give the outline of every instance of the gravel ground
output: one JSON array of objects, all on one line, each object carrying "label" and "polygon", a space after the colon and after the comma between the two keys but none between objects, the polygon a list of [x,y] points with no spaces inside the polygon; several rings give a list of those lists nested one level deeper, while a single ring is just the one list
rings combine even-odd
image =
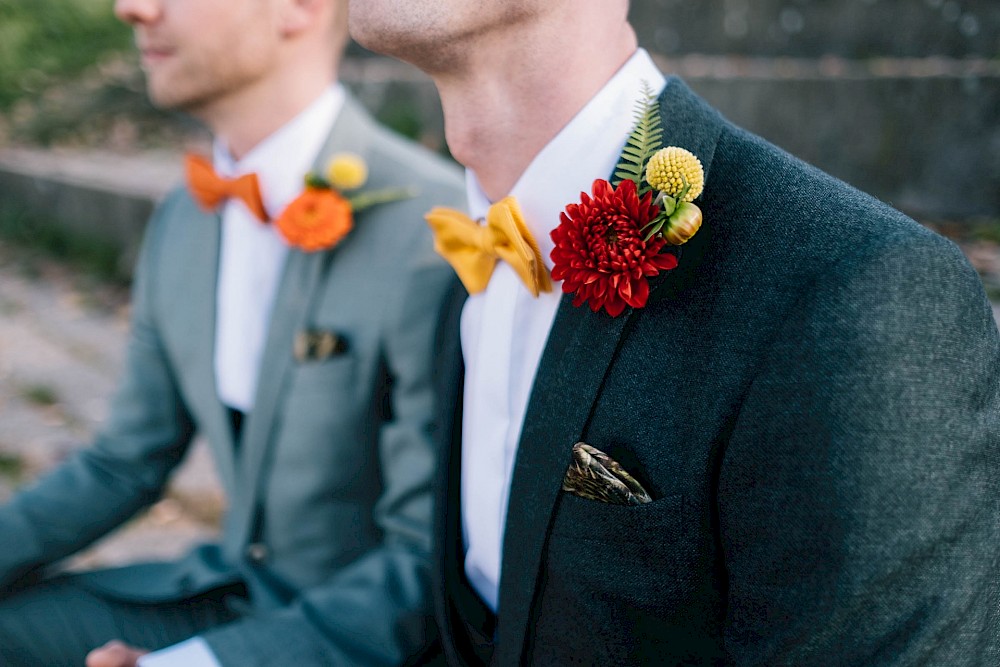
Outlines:
[{"label": "gravel ground", "polygon": [[[16,487],[28,483],[76,449],[89,443],[105,416],[120,371],[127,329],[127,294],[122,290],[88,283],[57,263],[34,260],[26,262],[15,249],[0,244],[0,500],[7,498]],[[71,561],[69,567],[112,565],[142,558],[166,558],[183,553],[192,542],[214,536],[224,501],[207,448],[199,441],[178,470],[163,500]]]}]

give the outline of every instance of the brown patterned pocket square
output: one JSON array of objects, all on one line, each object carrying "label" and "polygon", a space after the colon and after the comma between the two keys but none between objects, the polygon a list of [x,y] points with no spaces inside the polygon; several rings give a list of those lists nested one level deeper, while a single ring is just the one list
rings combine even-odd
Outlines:
[{"label": "brown patterned pocket square", "polygon": [[322,361],[334,356],[342,354],[347,350],[346,340],[335,332],[331,331],[307,330],[296,334],[293,345],[293,357],[300,363],[312,361]]},{"label": "brown patterned pocket square", "polygon": [[634,505],[649,503],[652,499],[642,486],[613,459],[603,452],[580,441],[572,449],[573,460],[567,471],[562,484],[562,490],[583,498],[611,504]]}]

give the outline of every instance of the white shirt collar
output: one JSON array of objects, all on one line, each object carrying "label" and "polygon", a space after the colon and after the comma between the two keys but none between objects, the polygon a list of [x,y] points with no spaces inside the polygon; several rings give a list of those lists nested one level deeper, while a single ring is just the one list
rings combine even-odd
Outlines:
[{"label": "white shirt collar", "polygon": [[258,144],[240,160],[234,160],[225,145],[217,139],[213,146],[213,161],[218,174],[231,177],[249,173],[257,174],[265,207],[272,218],[276,217],[302,190],[303,179],[313,165],[346,99],[346,93],[342,85],[338,83],[330,87],[294,118]]},{"label": "white shirt collar", "polygon": [[[550,253],[553,247],[549,233],[559,225],[559,215],[568,204],[578,202],[581,190],[589,193],[593,181],[610,177],[635,122],[633,111],[647,88],[655,94],[663,88],[666,80],[644,49],[638,49],[607,83],[534,158],[509,193],[516,197],[529,227],[538,242],[545,264],[551,268]],[[466,181],[470,212],[473,218],[484,217],[490,203],[471,170],[466,171]]]}]

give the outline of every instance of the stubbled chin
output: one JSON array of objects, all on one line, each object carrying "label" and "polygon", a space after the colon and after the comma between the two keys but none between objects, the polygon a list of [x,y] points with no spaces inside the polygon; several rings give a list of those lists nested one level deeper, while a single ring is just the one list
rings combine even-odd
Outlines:
[{"label": "stubbled chin", "polygon": [[168,82],[160,81],[150,78],[147,82],[147,93],[152,103],[158,108],[186,111],[191,111],[199,106],[198,102],[193,95]]},{"label": "stubbled chin", "polygon": [[176,103],[176,91],[161,73],[147,72],[147,93],[151,101],[155,106],[163,108],[173,108]]},{"label": "stubbled chin", "polygon": [[414,24],[402,24],[392,21],[387,21],[369,6],[356,10],[352,7],[349,14],[349,27],[352,38],[367,49],[379,53],[392,56],[410,62],[422,51],[431,47],[429,43],[436,41],[428,38],[425,30]]},{"label": "stubbled chin", "polygon": [[365,39],[365,35],[358,35],[354,40],[371,51],[396,58],[412,65],[431,75],[452,71],[459,60],[456,56],[462,51],[448,40],[427,40],[424,36],[406,32],[401,32],[395,37],[388,33],[379,33],[372,35],[372,39]]}]

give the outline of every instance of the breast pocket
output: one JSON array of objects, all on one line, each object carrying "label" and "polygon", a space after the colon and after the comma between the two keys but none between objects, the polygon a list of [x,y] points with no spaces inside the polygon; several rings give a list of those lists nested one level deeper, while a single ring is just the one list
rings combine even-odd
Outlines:
[{"label": "breast pocket", "polygon": [[360,387],[358,362],[356,358],[346,355],[323,360],[301,363],[292,369],[282,409],[285,430],[299,440],[315,439],[313,446],[320,442],[329,442],[334,435],[347,441],[358,436],[353,432],[359,422],[366,421],[371,387]]},{"label": "breast pocket", "polygon": [[293,395],[299,396],[328,395],[331,390],[342,390],[346,387],[350,387],[356,380],[356,360],[351,354],[343,354],[322,360],[314,360],[297,363],[292,371],[293,375],[290,389]]},{"label": "breast pocket", "polygon": [[659,605],[678,595],[679,571],[683,566],[686,543],[682,518],[683,504],[681,495],[664,497],[647,504],[631,506],[607,504],[562,492],[560,497],[551,531],[547,554],[550,579],[558,579],[568,595],[598,596],[607,602],[618,600],[620,604]]},{"label": "breast pocket", "polygon": [[373,424],[370,410],[372,390],[370,383],[363,380],[360,361],[348,355],[320,361],[301,363],[292,370],[287,392],[283,397],[280,421],[276,428],[280,441],[273,451],[273,478],[305,490],[323,484],[347,485],[371,459],[371,442],[377,430]]}]

